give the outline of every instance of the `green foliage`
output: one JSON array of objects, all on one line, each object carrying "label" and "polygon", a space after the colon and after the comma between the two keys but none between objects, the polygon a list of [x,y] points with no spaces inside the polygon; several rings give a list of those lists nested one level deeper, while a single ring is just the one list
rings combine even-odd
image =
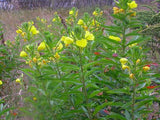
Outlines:
[{"label": "green foliage", "polygon": [[143,46],[150,38],[144,36],[139,33],[142,27],[139,21],[136,20],[135,15],[136,10],[134,6],[129,6],[129,2],[131,4],[132,0],[120,0],[116,3],[119,8],[114,9],[113,17],[114,19],[114,24],[109,26],[104,25],[103,12],[97,8],[92,15],[85,13],[83,17],[79,19],[78,16],[78,11],[76,8],[72,8],[69,12],[69,16],[65,19],[56,12],[52,21],[48,21],[44,19],[38,18],[36,24],[32,22],[23,23],[17,32],[17,38],[28,41],[23,47],[23,51],[21,51],[20,55],[30,67],[21,69],[25,74],[29,76],[30,82],[29,90],[30,96],[26,97],[27,108],[23,108],[24,113],[33,117],[33,119],[47,120],[54,119],[58,120],[79,119],[77,120],[86,119],[92,120],[95,119],[117,119],[126,120],[147,119],[147,114],[152,111],[145,112],[152,108],[153,101],[159,101],[159,99],[154,96],[157,94],[150,95],[156,87],[151,85],[151,81],[155,79],[155,75],[147,65],[149,63],[146,59],[146,53]]}]

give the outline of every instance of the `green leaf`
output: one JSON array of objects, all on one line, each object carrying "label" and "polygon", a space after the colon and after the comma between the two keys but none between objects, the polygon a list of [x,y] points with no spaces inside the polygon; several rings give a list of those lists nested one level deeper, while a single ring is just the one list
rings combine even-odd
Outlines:
[{"label": "green leaf", "polygon": [[127,120],[125,117],[119,114],[111,112],[110,114],[105,117],[105,118],[109,118],[107,119],[111,118],[115,120]]},{"label": "green leaf", "polygon": [[87,83],[86,88],[93,88],[98,89],[100,87],[98,86],[94,83],[90,82],[92,83]]},{"label": "green leaf", "polygon": [[93,115],[95,115],[102,109],[107,106],[108,103],[104,103],[96,107],[94,112]]},{"label": "green leaf", "polygon": [[126,109],[125,112],[126,113],[124,113],[127,120],[131,120],[131,118],[129,113]]},{"label": "green leaf", "polygon": [[0,112],[0,117],[6,113],[7,112],[14,109],[15,108],[8,108],[6,109],[5,109],[1,111]]},{"label": "green leaf", "polygon": [[93,112],[94,116],[96,114],[102,109],[108,105],[111,106],[120,107],[125,103],[119,102],[107,102],[105,103],[104,103],[96,107],[94,113]]},{"label": "green leaf", "polygon": [[95,96],[102,91],[98,90],[95,90],[97,91],[93,91],[89,96],[89,98],[91,98]]},{"label": "green leaf", "polygon": [[106,93],[113,94],[119,94],[123,93],[130,94],[128,89],[113,89],[115,90],[110,90],[106,91]]}]

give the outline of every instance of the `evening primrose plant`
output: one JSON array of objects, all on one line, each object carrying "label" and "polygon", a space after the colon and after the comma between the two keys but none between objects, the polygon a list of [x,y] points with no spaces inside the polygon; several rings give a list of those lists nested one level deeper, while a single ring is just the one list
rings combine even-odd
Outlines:
[{"label": "evening primrose plant", "polygon": [[113,106],[111,111],[107,111],[111,113],[104,118],[123,119],[121,120],[129,119],[134,120],[139,118],[142,119],[147,119],[147,114],[152,111],[147,110],[153,105],[153,100],[158,101],[154,94],[153,96],[148,94],[147,86],[152,83],[148,81],[156,80],[149,72],[150,68],[145,60],[146,56],[144,51],[141,45],[143,45],[148,38],[143,36],[138,33],[141,27],[139,23],[135,18],[136,14],[136,9],[138,5],[135,1],[127,0],[120,0],[115,2],[117,6],[113,7],[113,12],[114,24],[110,26],[104,26],[106,35],[102,36],[97,36],[99,42],[103,44],[104,48],[101,50],[101,54],[107,57],[108,64],[104,65],[104,69],[106,81],[103,79],[106,85],[103,89],[105,89],[105,93],[103,90],[103,94],[109,95],[104,99],[107,99],[107,102],[101,102],[99,106],[96,107],[94,114],[97,114],[102,108],[105,109],[109,106]]},{"label": "evening primrose plant", "polygon": [[[53,119],[57,120],[66,119],[84,119],[88,120],[99,119],[117,119],[126,120],[147,119],[147,115],[150,111],[153,101],[158,101],[156,94],[150,95],[148,88],[156,88],[150,87],[151,81],[156,79],[157,74],[151,73],[151,68],[147,65],[148,63],[142,46],[148,38],[140,35],[138,32],[141,27],[135,17],[136,8],[138,5],[135,1],[129,0],[120,0],[116,2],[116,7],[113,8],[113,15],[114,21],[113,25],[107,26],[104,24],[103,11],[97,8],[90,16],[87,12],[80,18],[78,15],[78,10],[74,7],[68,12],[68,16],[64,18],[56,12],[53,19],[45,22],[40,18],[36,19],[38,24],[31,22],[24,23],[19,29],[18,36],[19,39],[26,39],[27,41],[19,55],[30,66],[27,68],[23,68],[22,71],[29,76],[30,84],[28,91],[32,94],[26,98],[27,108],[23,109],[24,113],[30,115],[35,119]],[[26,33],[24,35],[20,34],[24,32]],[[48,25],[52,25],[49,28]]]}]

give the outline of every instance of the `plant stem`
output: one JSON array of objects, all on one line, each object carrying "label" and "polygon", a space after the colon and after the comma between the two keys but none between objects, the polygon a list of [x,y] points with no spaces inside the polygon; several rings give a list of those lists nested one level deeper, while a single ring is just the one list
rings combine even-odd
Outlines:
[{"label": "plant stem", "polygon": [[136,90],[135,86],[136,88],[135,83],[134,81],[133,91],[132,102],[132,120],[135,120],[134,114],[135,110],[134,108],[135,104],[135,100]]},{"label": "plant stem", "polygon": [[[83,91],[85,98],[85,103],[88,104],[88,98],[87,91],[85,83],[84,71],[83,66],[82,60],[81,49],[79,49],[80,65],[81,75],[81,81],[83,85],[82,91]],[[92,120],[91,113],[91,112],[88,106],[87,107],[89,118],[91,120]]]},{"label": "plant stem", "polygon": [[122,42],[122,55],[124,58],[125,54],[125,50],[126,38],[125,34],[126,30],[125,26],[124,25],[123,29]]}]

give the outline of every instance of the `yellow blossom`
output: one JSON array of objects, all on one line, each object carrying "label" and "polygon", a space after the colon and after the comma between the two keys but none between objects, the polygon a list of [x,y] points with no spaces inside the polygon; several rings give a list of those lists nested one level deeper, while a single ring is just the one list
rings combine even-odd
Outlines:
[{"label": "yellow blossom", "polygon": [[30,29],[30,32],[34,35],[39,33],[39,32],[33,24]]},{"label": "yellow blossom", "polygon": [[95,26],[95,25],[98,26],[101,24],[95,20],[92,20],[92,25]]},{"label": "yellow blossom", "polygon": [[25,51],[21,51],[20,56],[21,57],[27,57],[28,56],[26,52]]},{"label": "yellow blossom", "polygon": [[125,58],[121,58],[120,61],[122,65],[126,64],[128,61],[129,60]]},{"label": "yellow blossom", "polygon": [[140,61],[140,59],[137,59],[136,63],[137,65]]},{"label": "yellow blossom", "polygon": [[87,46],[87,40],[85,39],[81,39],[83,40],[78,40],[76,41],[76,45],[83,48]]},{"label": "yellow blossom", "polygon": [[18,77],[16,80],[16,83],[21,83],[21,81]]},{"label": "yellow blossom", "polygon": [[100,15],[103,15],[103,11],[102,12],[101,10]]},{"label": "yellow blossom", "polygon": [[41,19],[42,24],[43,23],[46,23],[48,21],[45,19]]},{"label": "yellow blossom", "polygon": [[1,79],[0,81],[0,85],[4,84],[3,83]]},{"label": "yellow blossom", "polygon": [[35,18],[39,21],[40,21],[40,17]]},{"label": "yellow blossom", "polygon": [[121,40],[121,38],[113,36],[109,36],[109,40],[110,39],[120,42]]},{"label": "yellow blossom", "polygon": [[37,101],[37,98],[35,97],[32,98],[34,99],[32,100]]},{"label": "yellow blossom", "polygon": [[117,7],[113,7],[113,11],[114,13],[112,14],[116,14],[119,13],[119,8]]},{"label": "yellow blossom", "polygon": [[129,69],[129,66],[122,64],[122,68],[123,70],[128,69]]},{"label": "yellow blossom", "polygon": [[74,13],[73,9],[72,11],[71,9],[69,12],[70,15],[73,15]]},{"label": "yellow blossom", "polygon": [[74,40],[72,38],[64,36],[62,36],[61,41],[63,41],[64,42],[66,46],[73,43]]},{"label": "yellow blossom", "polygon": [[50,23],[47,27],[49,28],[53,26],[51,25]]},{"label": "yellow blossom", "polygon": [[83,25],[84,23],[85,22],[81,19],[80,18],[77,24],[79,25]]},{"label": "yellow blossom", "polygon": [[150,67],[149,66],[145,66],[144,65],[143,70],[146,71],[150,70]]},{"label": "yellow blossom", "polygon": [[123,13],[124,11],[124,9],[120,9],[119,8],[118,13]]},{"label": "yellow blossom", "polygon": [[45,49],[46,47],[45,42],[41,42],[39,46],[38,47],[38,51],[41,51]]},{"label": "yellow blossom", "polygon": [[61,50],[63,48],[63,44],[61,43],[59,43],[58,47],[57,45],[57,50]]},{"label": "yellow blossom", "polygon": [[67,36],[62,36],[61,39],[61,41],[65,41],[66,37]]},{"label": "yellow blossom", "polygon": [[98,14],[95,10],[93,13],[94,16],[98,16]]},{"label": "yellow blossom", "polygon": [[136,16],[136,12],[134,12],[129,16],[133,17]]},{"label": "yellow blossom", "polygon": [[87,26],[83,26],[84,30],[87,31],[88,27]]},{"label": "yellow blossom", "polygon": [[135,1],[130,2],[132,3],[127,3],[127,5],[130,6],[128,7],[132,9],[137,8],[138,5],[137,4]]},{"label": "yellow blossom", "polygon": [[59,60],[60,56],[56,51],[56,54],[54,56],[57,60],[58,58]]},{"label": "yellow blossom", "polygon": [[45,66],[47,63],[47,61],[46,60],[42,60],[42,62]]},{"label": "yellow blossom", "polygon": [[56,18],[53,18],[52,21],[55,22],[56,20]]},{"label": "yellow blossom", "polygon": [[94,40],[94,35],[88,31],[86,31],[85,35],[85,39],[90,40]]},{"label": "yellow blossom", "polygon": [[19,29],[15,31],[17,32],[15,33],[21,34],[23,32],[21,31],[23,30]]},{"label": "yellow blossom", "polygon": [[134,78],[134,74],[132,73],[128,76],[132,79]]},{"label": "yellow blossom", "polygon": [[129,48],[136,46],[137,44],[138,43],[134,43],[128,46],[131,47]]},{"label": "yellow blossom", "polygon": [[35,63],[37,62],[37,58],[35,56],[33,59],[34,64]]},{"label": "yellow blossom", "polygon": [[24,32],[22,32],[21,35],[23,37],[27,34]]}]

